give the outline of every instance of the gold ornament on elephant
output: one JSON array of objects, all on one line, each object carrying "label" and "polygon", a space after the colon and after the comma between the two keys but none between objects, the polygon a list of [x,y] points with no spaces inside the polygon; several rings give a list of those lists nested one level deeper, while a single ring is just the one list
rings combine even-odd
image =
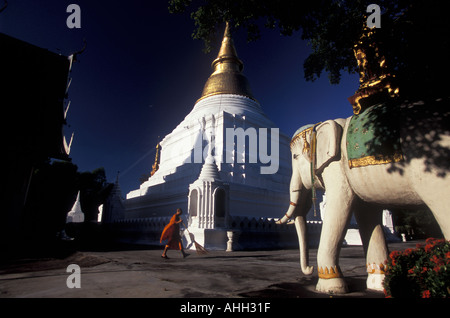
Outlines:
[{"label": "gold ornament on elephant", "polygon": [[399,153],[396,153],[390,156],[368,156],[361,158],[351,159],[348,161],[350,169],[358,167],[363,167],[371,165],[377,165],[390,163],[395,162],[399,162],[403,160],[404,159],[403,154]]},{"label": "gold ornament on elephant", "polygon": [[303,154],[307,153],[310,149],[310,145],[307,140],[306,134],[314,128],[312,127],[310,127],[300,132],[292,138],[292,139],[290,143],[291,150],[296,141],[300,138],[302,138],[303,142],[303,147],[302,152]]},{"label": "gold ornament on elephant", "polygon": [[384,264],[380,264],[378,265],[374,263],[370,264],[367,264],[367,272],[370,274],[385,274],[385,268]]},{"label": "gold ornament on elephant", "polygon": [[339,266],[337,265],[333,266],[335,267],[330,267],[330,269],[327,268],[329,267],[322,268],[321,266],[318,271],[318,277],[322,279],[326,279],[339,278],[343,277],[342,273]]},{"label": "gold ornament on elephant", "polygon": [[353,50],[358,66],[360,78],[360,86],[353,96],[347,98],[352,105],[354,114],[358,115],[367,107],[384,100],[389,97],[398,97],[399,93],[399,88],[394,84],[395,80],[395,75],[389,72],[385,57],[381,52],[378,44],[375,39],[375,29],[370,29],[365,25],[363,29],[362,35],[358,42],[354,45]]}]

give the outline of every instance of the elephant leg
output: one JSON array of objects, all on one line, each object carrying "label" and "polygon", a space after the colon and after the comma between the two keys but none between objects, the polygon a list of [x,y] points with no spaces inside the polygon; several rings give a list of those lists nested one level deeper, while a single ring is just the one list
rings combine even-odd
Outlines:
[{"label": "elephant leg", "polygon": [[382,222],[382,208],[372,205],[359,203],[355,209],[355,215],[359,228],[361,239],[363,243],[366,260],[368,276],[367,281],[367,288],[374,290],[383,291],[383,286],[382,284],[385,276],[384,267],[384,263],[388,256],[388,250],[385,239]]},{"label": "elephant leg", "polygon": [[320,292],[340,294],[348,292],[348,288],[344,279],[338,263],[339,255],[351,213],[350,213],[354,199],[354,195],[345,177],[340,173],[340,169],[332,175],[329,166],[329,171],[330,175],[323,174],[324,180],[330,180],[329,184],[325,181],[327,206],[322,228],[320,241],[317,258],[319,279],[316,288]]}]

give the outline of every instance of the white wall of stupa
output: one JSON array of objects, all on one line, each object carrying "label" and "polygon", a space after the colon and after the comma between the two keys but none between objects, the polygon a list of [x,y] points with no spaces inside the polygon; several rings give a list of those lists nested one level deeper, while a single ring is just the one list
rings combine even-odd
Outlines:
[{"label": "white wall of stupa", "polygon": [[[176,128],[159,143],[162,147],[159,170],[137,189],[127,194],[126,204],[133,216],[154,216],[155,212],[159,214],[172,213],[176,204],[185,206],[189,185],[198,178],[212,139],[214,158],[222,181],[229,183],[232,194],[230,208],[233,213],[248,216],[276,216],[282,213],[288,199],[288,193],[291,171],[290,162],[289,139],[286,135],[279,133],[278,151],[276,162],[262,163],[257,153],[257,157],[252,160],[257,162],[250,163],[248,139],[245,149],[238,149],[237,136],[231,150],[226,148],[226,128],[237,131],[240,127],[245,132],[257,132],[255,142],[264,142],[270,148],[272,141],[270,134],[272,128],[277,128],[264,114],[257,102],[247,97],[229,94],[222,94],[209,97],[198,102],[194,108]],[[269,167],[273,164],[277,166],[277,172],[272,174],[261,174],[261,167]],[[268,128],[269,135],[266,140],[262,139],[259,133],[259,128]],[[169,196],[161,206],[159,201],[162,195]],[[231,154],[233,162],[227,162],[227,149]],[[261,198],[265,203],[261,204]]]}]

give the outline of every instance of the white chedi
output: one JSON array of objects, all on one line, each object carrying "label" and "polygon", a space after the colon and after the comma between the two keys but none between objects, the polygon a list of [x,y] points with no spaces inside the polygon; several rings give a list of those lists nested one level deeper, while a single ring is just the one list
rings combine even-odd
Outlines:
[{"label": "white chedi", "polygon": [[68,213],[66,219],[66,223],[80,223],[84,222],[84,213],[82,212],[80,198],[80,192],[78,192],[76,201],[75,202],[72,208]]}]

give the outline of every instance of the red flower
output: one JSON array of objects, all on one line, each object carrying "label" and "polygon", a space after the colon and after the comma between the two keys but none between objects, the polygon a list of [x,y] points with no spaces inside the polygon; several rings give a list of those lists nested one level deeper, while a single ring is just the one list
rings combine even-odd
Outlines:
[{"label": "red flower", "polygon": [[395,266],[396,264],[396,259],[400,256],[400,252],[398,251],[393,251],[390,253],[390,257],[392,262],[392,266]]},{"label": "red flower", "polygon": [[[415,249],[407,249],[403,251],[393,251],[390,255],[390,264],[387,265],[386,277],[388,283],[383,286],[387,289],[386,296],[391,295],[391,278],[407,273],[407,279],[413,281],[420,286],[421,290],[419,294],[423,298],[439,297],[443,295],[448,295],[449,291],[448,284],[441,286],[436,286],[435,280],[443,281],[447,277],[450,261],[450,242],[440,239],[430,238],[426,240],[426,245],[417,245]],[[393,298],[398,295],[392,295]]]},{"label": "red flower", "polygon": [[427,244],[432,244],[434,245],[438,239],[430,237],[431,238],[427,238],[426,241]]},{"label": "red flower", "polygon": [[427,238],[429,239],[426,239],[426,243],[433,246],[437,245],[446,241],[442,239],[431,238]]},{"label": "red flower", "polygon": [[393,251],[390,253],[390,257],[391,259],[396,258],[398,257],[400,253],[398,252],[400,251]]},{"label": "red flower", "polygon": [[430,260],[437,265],[444,265],[444,263],[443,259],[438,257],[435,255],[434,254]]},{"label": "red flower", "polygon": [[431,296],[431,294],[429,290],[426,290],[422,292],[422,298],[430,298]]},{"label": "red flower", "polygon": [[410,248],[409,248],[404,251],[404,255],[406,256],[412,253],[414,251]]}]

